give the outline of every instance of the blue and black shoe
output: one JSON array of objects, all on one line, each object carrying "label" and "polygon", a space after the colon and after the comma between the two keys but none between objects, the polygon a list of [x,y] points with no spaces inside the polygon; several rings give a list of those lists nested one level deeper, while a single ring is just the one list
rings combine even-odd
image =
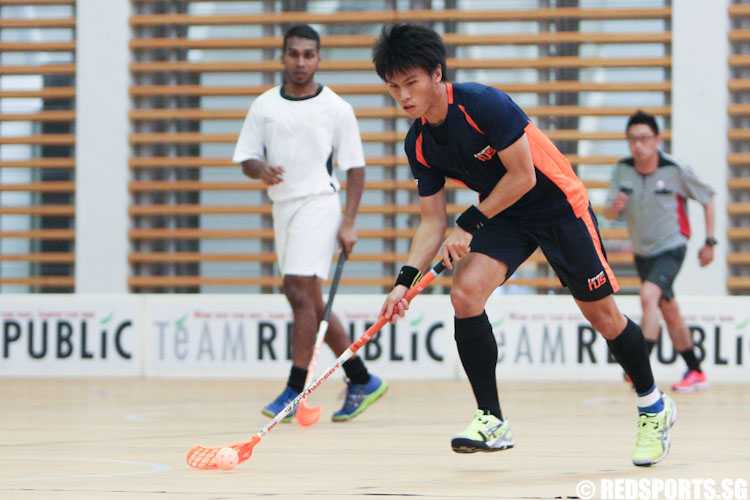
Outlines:
[{"label": "blue and black shoe", "polygon": [[365,384],[355,384],[347,381],[346,397],[343,407],[332,415],[332,421],[337,422],[348,421],[361,413],[385,393],[388,387],[388,383],[374,375],[370,374],[370,380]]},{"label": "blue and black shoe", "polygon": [[[272,402],[263,408],[262,413],[267,416],[273,418],[280,412],[295,398],[300,394],[298,392],[288,386],[287,386],[281,394]],[[291,422],[296,413],[297,408],[294,408],[286,417],[281,420],[282,423],[287,423]]]}]

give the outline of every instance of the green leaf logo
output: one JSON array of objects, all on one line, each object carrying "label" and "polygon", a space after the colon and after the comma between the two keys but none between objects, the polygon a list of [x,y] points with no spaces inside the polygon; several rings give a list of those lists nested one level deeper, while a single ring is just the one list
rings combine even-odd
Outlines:
[{"label": "green leaf logo", "polygon": [[100,324],[104,325],[105,324],[109,322],[112,318],[113,317],[113,313],[110,313],[108,316],[100,320]]},{"label": "green leaf logo", "polygon": [[491,326],[493,330],[503,324],[506,318],[503,316],[496,322],[491,324]]},{"label": "green leaf logo", "polygon": [[415,327],[413,326],[417,326],[420,322],[421,323],[424,318],[424,312],[421,316],[410,322],[410,326]]},{"label": "green leaf logo", "polygon": [[188,316],[188,313],[185,313],[185,315],[176,321],[176,326],[178,327],[182,327]]},{"label": "green leaf logo", "polygon": [[744,322],[738,325],[737,324],[737,329],[740,330],[745,328],[750,323],[750,319],[746,319]]}]

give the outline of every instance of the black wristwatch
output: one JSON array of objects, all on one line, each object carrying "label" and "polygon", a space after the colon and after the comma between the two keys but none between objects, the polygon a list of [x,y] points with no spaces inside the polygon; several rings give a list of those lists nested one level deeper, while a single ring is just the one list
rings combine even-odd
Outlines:
[{"label": "black wristwatch", "polygon": [[705,240],[705,245],[709,246],[714,247],[718,242],[715,237],[707,237]]}]

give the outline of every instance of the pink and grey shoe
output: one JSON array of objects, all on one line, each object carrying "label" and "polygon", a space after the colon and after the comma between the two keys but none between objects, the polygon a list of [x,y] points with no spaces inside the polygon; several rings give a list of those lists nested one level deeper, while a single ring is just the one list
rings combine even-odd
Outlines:
[{"label": "pink and grey shoe", "polygon": [[706,389],[709,385],[705,373],[694,370],[688,370],[683,377],[681,381],[673,385],[672,390],[680,392],[692,392],[696,390]]}]

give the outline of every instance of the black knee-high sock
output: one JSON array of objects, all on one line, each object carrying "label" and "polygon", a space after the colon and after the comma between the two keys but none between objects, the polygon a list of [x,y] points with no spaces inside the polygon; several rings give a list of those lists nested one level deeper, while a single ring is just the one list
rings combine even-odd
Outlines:
[{"label": "black knee-high sock", "polygon": [[650,356],[654,348],[658,343],[658,341],[651,340],[649,339],[645,339],[647,348],[647,352],[649,356]]},{"label": "black knee-high sock", "polygon": [[351,383],[358,384],[367,384],[370,380],[370,375],[362,360],[359,356],[355,356],[344,362],[342,366],[347,376]]},{"label": "black knee-high sock", "polygon": [[455,318],[455,338],[460,358],[465,371],[471,384],[479,409],[492,414],[502,420],[502,413],[500,408],[495,375],[498,353],[496,341],[489,321],[484,311],[481,315],[467,318]]},{"label": "black knee-high sock", "polygon": [[700,362],[698,361],[696,356],[692,347],[680,353],[687,365],[688,369],[696,371],[701,372]]},{"label": "black knee-high sock", "polygon": [[654,385],[654,380],[649,360],[645,339],[639,326],[627,318],[627,324],[624,330],[615,339],[607,341],[611,352],[620,365],[631,379],[635,389],[638,394],[649,392]]},{"label": "black knee-high sock", "polygon": [[307,372],[307,368],[302,368],[292,365],[289,376],[287,384],[288,386],[297,392],[302,392],[306,380]]}]

